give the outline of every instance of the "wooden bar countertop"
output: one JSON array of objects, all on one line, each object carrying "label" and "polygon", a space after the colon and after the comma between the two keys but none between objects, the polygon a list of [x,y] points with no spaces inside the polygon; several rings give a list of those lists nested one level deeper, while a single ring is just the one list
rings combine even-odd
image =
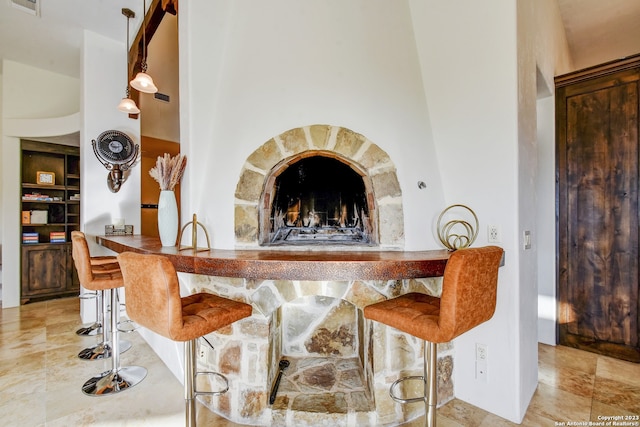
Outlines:
[{"label": "wooden bar countertop", "polygon": [[190,248],[179,251],[177,247],[163,247],[157,237],[134,235],[126,236],[97,236],[96,240],[98,244],[118,253],[129,251],[140,253],[164,255],[171,260],[177,271],[211,276],[269,280],[387,280],[434,277],[442,276],[450,252],[446,250],[411,251],[362,251],[284,250],[262,249],[258,250],[232,250],[214,249],[195,252]]}]

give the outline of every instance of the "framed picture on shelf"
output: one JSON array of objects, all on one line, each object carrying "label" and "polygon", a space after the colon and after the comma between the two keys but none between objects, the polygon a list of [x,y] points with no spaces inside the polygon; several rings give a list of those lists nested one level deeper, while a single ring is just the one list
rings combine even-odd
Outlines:
[{"label": "framed picture on shelf", "polygon": [[55,185],[55,172],[37,171],[36,174],[36,181],[38,185]]}]

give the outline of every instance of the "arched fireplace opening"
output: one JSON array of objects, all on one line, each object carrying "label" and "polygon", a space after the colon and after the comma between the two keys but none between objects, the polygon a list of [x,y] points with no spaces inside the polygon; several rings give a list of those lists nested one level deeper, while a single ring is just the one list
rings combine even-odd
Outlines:
[{"label": "arched fireplace opening", "polygon": [[291,158],[284,160],[274,167],[265,182],[261,215],[261,245],[374,245],[378,243],[375,199],[372,194],[371,183],[364,169],[352,162],[332,152],[318,151],[305,151]]}]

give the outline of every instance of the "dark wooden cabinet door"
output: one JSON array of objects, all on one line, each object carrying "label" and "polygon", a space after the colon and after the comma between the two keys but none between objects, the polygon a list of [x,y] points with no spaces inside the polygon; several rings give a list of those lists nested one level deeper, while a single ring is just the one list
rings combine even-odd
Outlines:
[{"label": "dark wooden cabinet door", "polygon": [[43,245],[38,244],[33,246],[23,245],[22,250],[22,295],[23,299],[28,298],[35,298],[45,296],[52,294],[65,293],[67,285],[67,277],[70,273],[67,269],[67,245]]},{"label": "dark wooden cabinet door", "polygon": [[558,87],[556,93],[558,184],[558,247],[559,343],[640,363],[638,294],[639,276],[639,155],[640,68],[636,65],[619,71],[610,70],[594,78],[581,78],[578,82]]}]

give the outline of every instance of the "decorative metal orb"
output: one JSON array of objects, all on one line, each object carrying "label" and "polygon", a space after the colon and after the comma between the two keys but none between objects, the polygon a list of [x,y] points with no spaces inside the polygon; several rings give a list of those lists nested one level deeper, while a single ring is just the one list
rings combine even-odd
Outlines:
[{"label": "decorative metal orb", "polygon": [[[437,224],[438,237],[441,243],[447,248],[452,251],[468,247],[475,241],[478,233],[479,224],[477,216],[469,207],[459,204],[448,206],[440,215]],[[454,217],[443,224],[442,221]],[[470,223],[472,215],[474,224]],[[459,212],[452,212],[456,210]]]}]

